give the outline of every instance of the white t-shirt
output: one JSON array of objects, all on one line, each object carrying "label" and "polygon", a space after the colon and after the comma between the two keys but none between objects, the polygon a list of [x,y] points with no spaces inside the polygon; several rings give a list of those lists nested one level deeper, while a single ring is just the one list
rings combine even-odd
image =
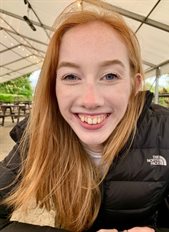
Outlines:
[{"label": "white t-shirt", "polygon": [[95,152],[90,150],[84,146],[85,151],[89,154],[90,158],[92,159],[96,166],[99,166],[101,162],[102,157],[102,153],[100,152]]}]

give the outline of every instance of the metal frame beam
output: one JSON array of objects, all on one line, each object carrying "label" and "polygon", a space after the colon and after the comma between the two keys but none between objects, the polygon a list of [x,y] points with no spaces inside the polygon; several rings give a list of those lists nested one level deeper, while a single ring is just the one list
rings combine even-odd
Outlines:
[{"label": "metal frame beam", "polygon": [[140,22],[159,29],[164,31],[169,32],[169,26],[165,24],[159,22],[146,17],[140,15],[133,12],[128,11],[115,6],[114,6],[111,8],[124,16]]},{"label": "metal frame beam", "polygon": [[[115,11],[117,12],[124,16],[140,22],[159,29],[164,31],[169,32],[169,26],[165,24],[159,22],[151,19],[147,17],[140,15],[130,11],[123,9],[112,4],[108,4],[107,2],[107,6],[110,6],[106,9],[109,10]],[[91,2],[91,0],[84,0],[82,1],[87,2],[91,4],[97,5],[97,2]]]},{"label": "metal frame beam", "polygon": [[[25,21],[22,16],[15,14],[11,12],[5,11],[7,10],[0,9],[0,13],[7,15],[20,20],[25,22]],[[31,22],[35,25],[44,29],[46,29],[51,31],[55,30],[53,28],[44,24],[42,24],[39,22],[38,22],[31,20]]]},{"label": "metal frame beam", "polygon": [[[37,61],[36,63],[33,63],[24,67],[19,68],[21,69],[11,70],[11,72],[6,73],[0,76],[1,77],[12,74],[14,72],[18,72],[26,68],[28,68],[34,65],[37,65]],[[42,63],[40,62],[42,61],[38,62],[38,63]],[[21,75],[25,75],[23,74],[21,73]]]},{"label": "metal frame beam", "polygon": [[169,64],[169,60],[166,61],[154,66],[154,67],[151,68],[144,72],[147,74],[150,72],[151,72],[156,69],[161,67],[161,68],[166,65]]},{"label": "metal frame beam", "polygon": [[22,38],[27,39],[34,42],[47,46],[49,45],[43,42],[32,38],[19,33],[15,31],[13,31],[4,27],[1,27],[0,25],[0,30],[4,30],[6,32],[14,34],[21,37]]}]

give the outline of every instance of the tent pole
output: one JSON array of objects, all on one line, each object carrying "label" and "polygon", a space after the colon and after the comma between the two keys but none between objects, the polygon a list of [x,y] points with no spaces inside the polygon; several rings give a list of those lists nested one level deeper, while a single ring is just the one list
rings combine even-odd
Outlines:
[{"label": "tent pole", "polygon": [[157,105],[159,102],[159,83],[160,73],[160,69],[159,66],[156,70],[156,80],[155,84],[156,82],[155,89],[155,101],[154,101]]}]

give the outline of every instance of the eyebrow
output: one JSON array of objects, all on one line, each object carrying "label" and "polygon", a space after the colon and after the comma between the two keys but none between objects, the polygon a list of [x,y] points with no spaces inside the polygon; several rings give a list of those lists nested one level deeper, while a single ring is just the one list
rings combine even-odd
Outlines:
[{"label": "eyebrow", "polygon": [[[116,59],[112,60],[107,60],[100,63],[99,66],[104,68],[104,67],[112,65],[116,65],[116,64],[121,66],[121,67],[125,68],[125,66],[122,61],[118,60],[119,59]],[[63,62],[60,62],[57,68],[58,69],[62,68],[63,67],[77,68],[78,69],[81,67],[75,63],[65,61],[61,61]]]},{"label": "eyebrow", "polygon": [[124,68],[125,68],[125,66],[123,62],[117,59],[113,59],[115,60],[109,60],[105,61],[100,64],[101,67],[104,67],[112,65],[119,65]]},{"label": "eyebrow", "polygon": [[80,67],[80,66],[74,63],[65,61],[61,61],[63,62],[60,62],[57,68],[58,69],[64,67],[76,68],[79,69]]}]

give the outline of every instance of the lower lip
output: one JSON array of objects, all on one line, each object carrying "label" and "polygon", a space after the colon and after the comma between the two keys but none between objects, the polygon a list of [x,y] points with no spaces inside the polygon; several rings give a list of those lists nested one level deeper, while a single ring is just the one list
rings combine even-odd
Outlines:
[{"label": "lower lip", "polygon": [[79,121],[81,126],[86,129],[91,130],[96,130],[102,128],[105,124],[109,116],[106,117],[101,123],[97,124],[87,124],[86,122],[82,122],[77,115],[75,115],[78,120]]}]

